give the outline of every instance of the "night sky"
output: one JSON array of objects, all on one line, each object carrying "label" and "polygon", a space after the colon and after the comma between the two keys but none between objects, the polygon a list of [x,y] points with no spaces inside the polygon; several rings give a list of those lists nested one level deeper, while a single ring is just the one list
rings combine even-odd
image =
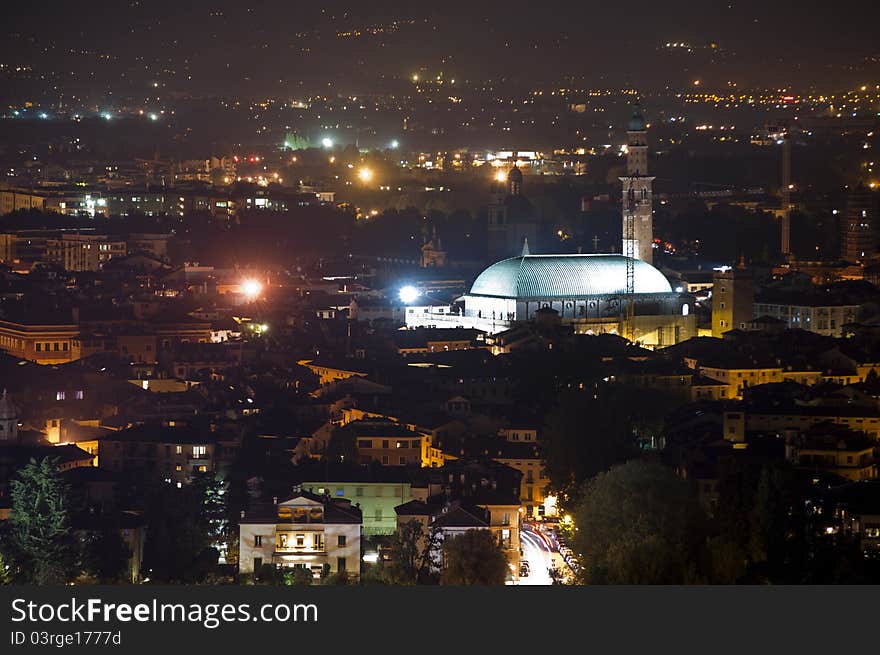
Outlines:
[{"label": "night sky", "polygon": [[[117,84],[122,80],[165,76],[187,81],[190,92],[223,93],[239,81],[269,92],[330,84],[351,92],[368,92],[396,78],[403,79],[420,70],[472,81],[506,78],[510,84],[553,84],[573,77],[588,84],[663,88],[698,76],[719,84],[730,78],[742,85],[848,85],[877,78],[879,50],[876,29],[880,12],[878,3],[845,0],[825,4],[785,1],[688,2],[683,0],[608,2],[414,2],[310,3],[263,0],[173,2],[166,0],[52,2],[20,3],[4,6],[6,36],[0,46],[2,62],[88,77],[96,86]],[[693,45],[693,52],[664,50],[665,43],[680,41]]]}]

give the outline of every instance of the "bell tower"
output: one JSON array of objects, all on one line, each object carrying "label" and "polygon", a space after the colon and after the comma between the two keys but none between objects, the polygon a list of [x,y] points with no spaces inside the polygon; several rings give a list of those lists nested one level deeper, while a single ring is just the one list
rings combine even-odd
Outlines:
[{"label": "bell tower", "polygon": [[[631,253],[636,258],[651,263],[653,259],[653,198],[652,183],[655,178],[648,175],[648,147],[646,122],[637,105],[628,123],[627,137],[627,176],[619,178],[623,186],[623,238],[622,251],[625,255]],[[632,220],[631,231],[627,224],[627,220]]]}]

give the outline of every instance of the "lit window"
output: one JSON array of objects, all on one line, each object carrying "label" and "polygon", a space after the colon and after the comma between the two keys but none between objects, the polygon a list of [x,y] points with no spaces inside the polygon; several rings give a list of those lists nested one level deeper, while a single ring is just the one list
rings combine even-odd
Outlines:
[{"label": "lit window", "polygon": [[67,393],[63,391],[60,391],[56,392],[56,400],[59,401],[65,400],[66,394]]}]

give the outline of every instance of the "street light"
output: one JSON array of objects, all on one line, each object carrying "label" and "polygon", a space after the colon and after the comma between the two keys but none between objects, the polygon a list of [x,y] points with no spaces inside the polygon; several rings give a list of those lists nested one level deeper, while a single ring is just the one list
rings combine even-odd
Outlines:
[{"label": "street light", "polygon": [[410,304],[416,301],[420,295],[419,290],[415,287],[411,285],[406,285],[400,289],[399,294],[399,299],[405,304]]},{"label": "street light", "polygon": [[246,297],[252,300],[256,299],[262,293],[263,285],[258,280],[251,278],[242,281],[241,288]]},{"label": "street light", "polygon": [[323,147],[328,149],[333,147],[334,143],[333,139],[328,137],[324,137],[321,142]]},{"label": "street light", "polygon": [[374,175],[372,170],[365,167],[358,170],[358,176],[361,181],[366,183],[372,180]]}]

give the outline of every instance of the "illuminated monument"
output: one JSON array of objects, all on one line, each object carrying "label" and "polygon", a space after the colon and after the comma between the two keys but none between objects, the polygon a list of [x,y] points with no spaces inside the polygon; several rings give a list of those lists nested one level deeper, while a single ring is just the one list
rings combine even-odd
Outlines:
[{"label": "illuminated monument", "polygon": [[[692,296],[675,292],[664,275],[650,264],[640,260],[634,261],[634,310],[631,318],[623,319],[623,303],[629,302],[626,292],[626,257],[616,254],[530,255],[526,247],[522,256],[505,259],[490,266],[477,277],[468,293],[450,306],[427,306],[417,298],[407,308],[406,327],[465,327],[479,329],[493,334],[510,329],[518,323],[534,319],[538,310],[551,309],[557,312],[562,323],[571,325],[576,333],[602,333],[631,334],[633,339],[647,346],[668,346],[697,335],[695,317],[691,311]],[[621,326],[623,320],[631,321],[631,325]]]},{"label": "illuminated monument", "polygon": [[[627,133],[627,176],[619,178],[623,186],[623,236],[622,253],[627,254],[631,253],[635,258],[651,263],[653,259],[653,206],[652,183],[655,178],[648,175],[648,154],[647,127],[644,118],[637,106],[629,121]],[[632,248],[628,242],[626,224],[628,210],[633,212]]]}]

